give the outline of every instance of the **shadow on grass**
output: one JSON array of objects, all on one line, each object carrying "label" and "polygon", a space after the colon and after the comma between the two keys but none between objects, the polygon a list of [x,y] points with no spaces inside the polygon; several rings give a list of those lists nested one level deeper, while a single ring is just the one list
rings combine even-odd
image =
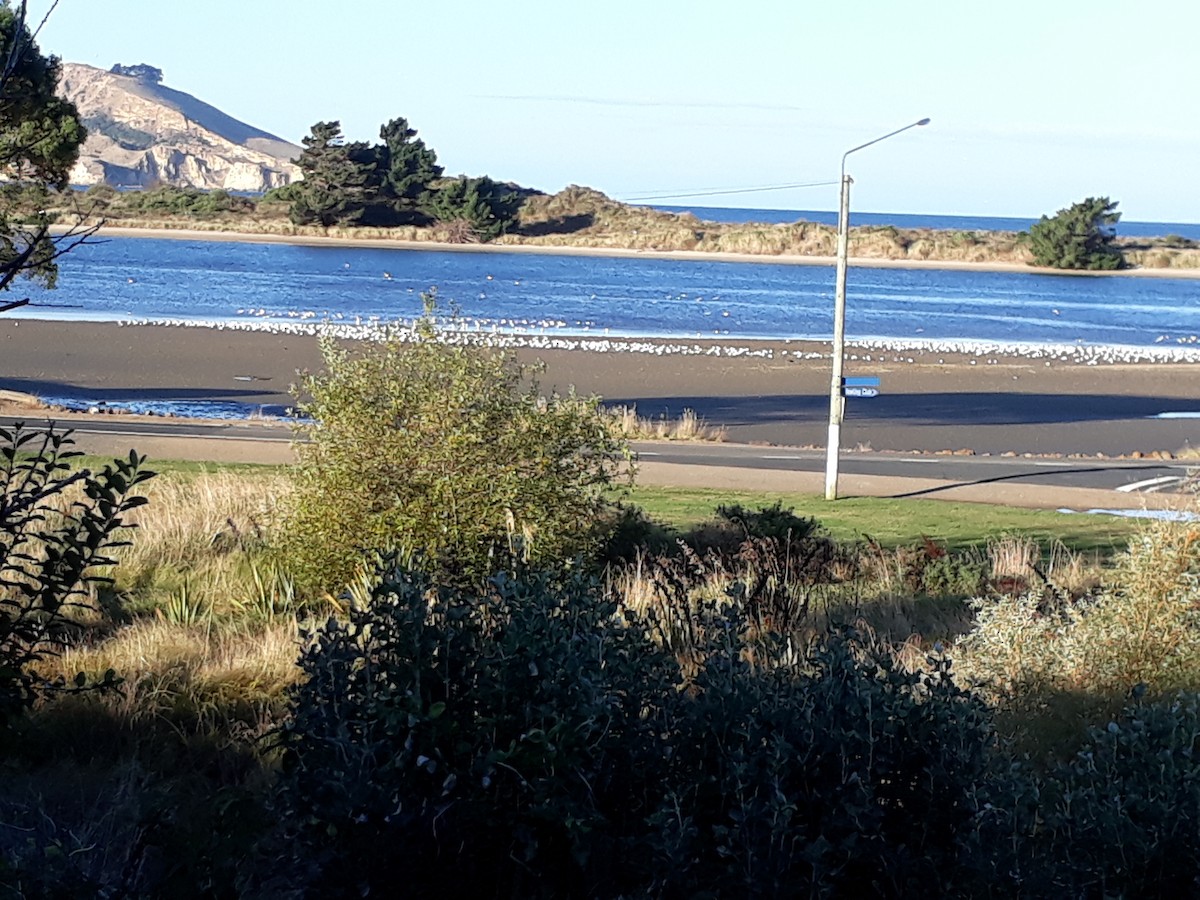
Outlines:
[{"label": "shadow on grass", "polygon": [[590,213],[562,216],[541,222],[533,223],[514,229],[511,233],[527,237],[536,237],[560,234],[572,234],[583,230],[593,225],[595,220],[594,214]]}]

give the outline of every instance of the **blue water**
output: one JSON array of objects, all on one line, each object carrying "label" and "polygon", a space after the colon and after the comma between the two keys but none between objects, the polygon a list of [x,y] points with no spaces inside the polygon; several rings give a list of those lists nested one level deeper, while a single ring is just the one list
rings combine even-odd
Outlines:
[{"label": "blue water", "polygon": [[[1024,218],[856,212],[851,210],[851,225],[893,226],[900,228],[966,231],[1026,231],[1039,217]],[[656,206],[655,208],[670,212],[691,213],[703,220],[718,222],[792,223],[799,220],[832,225],[837,225],[837,212],[806,210],[775,210],[686,206]],[[1127,237],[1158,237],[1173,235],[1200,240],[1200,223],[1169,223],[1135,222],[1122,220],[1116,227],[1117,235]]]},{"label": "blue water", "polygon": [[[498,331],[556,335],[829,339],[832,327],[833,269],[825,266],[569,256],[534,253],[486,253],[120,238],[82,247],[62,258],[58,290],[30,292],[35,304],[19,311],[22,316],[82,320],[175,320],[239,324],[262,328],[307,321],[365,322],[411,318],[421,313],[420,293],[436,285],[443,305],[455,304],[466,327]],[[1145,346],[1196,341],[1200,331],[1200,279],[1101,277],[945,270],[851,268],[846,332],[849,337]]]}]

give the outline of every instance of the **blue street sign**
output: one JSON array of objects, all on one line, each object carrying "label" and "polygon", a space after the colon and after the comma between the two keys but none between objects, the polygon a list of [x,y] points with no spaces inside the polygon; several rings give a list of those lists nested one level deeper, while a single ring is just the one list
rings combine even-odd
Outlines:
[{"label": "blue street sign", "polygon": [[843,377],[842,382],[843,386],[848,387],[857,387],[878,388],[880,385],[880,378],[876,376],[869,376],[865,377]]},{"label": "blue street sign", "polygon": [[878,389],[871,387],[862,387],[848,386],[843,388],[843,396],[848,397],[853,397],[870,398],[877,397],[879,393]]}]

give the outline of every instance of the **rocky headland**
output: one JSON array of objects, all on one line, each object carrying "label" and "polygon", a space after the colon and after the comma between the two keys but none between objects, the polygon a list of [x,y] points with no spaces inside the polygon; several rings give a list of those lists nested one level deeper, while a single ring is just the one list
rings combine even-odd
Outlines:
[{"label": "rocky headland", "polygon": [[86,185],[106,183],[119,187],[145,187],[158,184],[257,193],[289,183],[300,175],[292,161],[302,148],[242,122],[191,95],[162,85],[162,72],[150,66],[117,66],[109,71],[77,63],[63,63],[60,93],[75,104],[90,133],[71,176],[72,183]]}]

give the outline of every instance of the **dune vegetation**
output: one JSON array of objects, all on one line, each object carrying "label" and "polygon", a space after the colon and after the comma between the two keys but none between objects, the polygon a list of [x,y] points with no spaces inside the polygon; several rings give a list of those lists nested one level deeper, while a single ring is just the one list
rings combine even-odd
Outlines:
[{"label": "dune vegetation", "polygon": [[[830,258],[836,254],[836,230],[833,226],[801,221],[780,224],[707,222],[691,214],[672,213],[618,202],[593,189],[571,186],[553,195],[525,192],[510,226],[491,240],[494,245],[586,248],[615,251],[689,252],[761,256]],[[475,239],[453,223],[431,220],[424,224],[396,224],[385,227],[362,224],[297,224],[289,218],[290,202],[270,196],[254,198],[165,186],[140,192],[120,192],[97,185],[80,196],[69,194],[40,197],[63,218],[81,213],[89,224],[102,221],[111,226],[142,229],[181,229],[304,238],[457,243]],[[1025,265],[1033,263],[1027,233],[905,229],[888,226],[852,226],[849,251],[853,258],[901,261]],[[1200,243],[1176,236],[1150,239],[1119,238],[1116,243],[1130,267],[1191,269],[1200,266]]]}]

